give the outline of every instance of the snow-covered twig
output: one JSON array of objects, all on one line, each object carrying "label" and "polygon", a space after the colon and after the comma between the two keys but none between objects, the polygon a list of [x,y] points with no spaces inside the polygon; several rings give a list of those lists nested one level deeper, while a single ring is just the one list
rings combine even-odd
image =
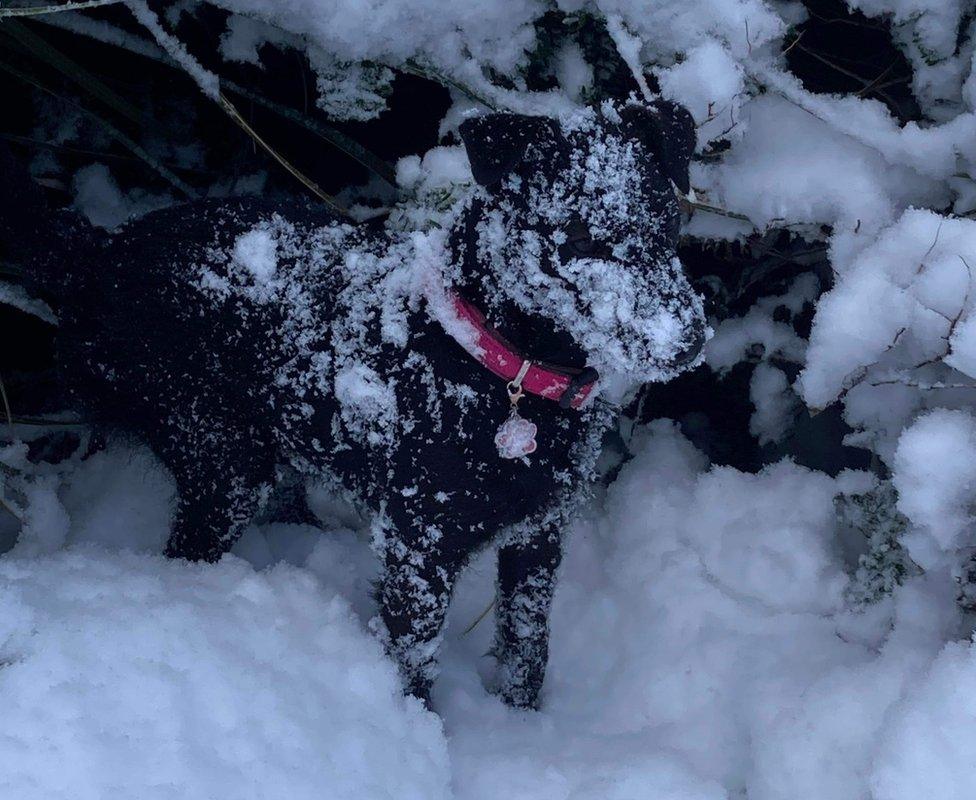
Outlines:
[{"label": "snow-covered twig", "polygon": [[689,199],[688,197],[680,196],[678,201],[685,207],[686,213],[694,210],[707,212],[746,222],[755,228],[759,228],[747,216],[712,205]]},{"label": "snow-covered twig", "polygon": [[654,96],[650,89],[644,76],[640,59],[641,40],[627,31],[622,18],[617,14],[607,14],[605,18],[607,31],[614,43],[622,59],[628,66],[645,100],[650,101]]},{"label": "snow-covered twig", "polygon": [[0,508],[4,509],[20,522],[24,522],[23,514],[11,503],[2,496],[0,496]]},{"label": "snow-covered twig", "polygon": [[0,7],[0,18],[35,16],[44,15],[68,11],[75,11],[100,7],[119,3],[123,0],[83,0],[78,2],[68,2],[60,4],[41,6]]},{"label": "snow-covered twig", "polygon": [[491,100],[465,84],[431,67],[424,66],[412,58],[399,67],[404,72],[439,83],[448,88],[455,89],[492,111],[499,111],[498,105]]},{"label": "snow-covered twig", "polygon": [[950,389],[976,389],[976,383],[947,383],[939,381],[926,382],[910,379],[906,377],[893,378],[869,382],[868,385],[874,387],[890,385],[900,385],[927,391]]},{"label": "snow-covered twig", "polygon": [[213,100],[217,101],[220,93],[220,84],[216,75],[201,65],[186,49],[181,41],[164,29],[157,15],[144,0],[127,0],[126,4],[138,21],[151,34],[158,44],[197,84],[203,93]]},{"label": "snow-covered twig", "polygon": [[39,299],[29,296],[22,286],[0,281],[0,304],[9,306],[36,317],[51,325],[57,325],[58,321],[56,316],[48,305]]}]

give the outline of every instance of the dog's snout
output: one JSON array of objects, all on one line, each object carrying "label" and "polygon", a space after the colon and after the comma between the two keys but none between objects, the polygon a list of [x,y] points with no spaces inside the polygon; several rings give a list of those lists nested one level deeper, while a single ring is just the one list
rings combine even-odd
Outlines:
[{"label": "dog's snout", "polygon": [[704,347],[706,340],[706,334],[704,326],[697,324],[691,332],[690,343],[676,354],[674,361],[676,366],[683,367],[690,365],[696,360]]}]

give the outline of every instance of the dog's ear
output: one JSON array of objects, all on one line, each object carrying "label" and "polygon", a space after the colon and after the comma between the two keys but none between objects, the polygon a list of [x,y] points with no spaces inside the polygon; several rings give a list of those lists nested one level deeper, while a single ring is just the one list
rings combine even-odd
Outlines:
[{"label": "dog's ear", "polygon": [[620,111],[625,131],[642,142],[653,155],[662,174],[674,182],[680,191],[686,194],[690,191],[689,166],[696,142],[695,125],[691,114],[682,106],[667,100],[657,100],[649,105],[630,104]]},{"label": "dog's ear", "polygon": [[473,176],[481,186],[492,187],[513,171],[525,156],[528,148],[533,145],[543,146],[556,141],[561,134],[558,123],[548,118],[505,113],[495,113],[468,119],[461,123],[459,131],[469,159]]}]

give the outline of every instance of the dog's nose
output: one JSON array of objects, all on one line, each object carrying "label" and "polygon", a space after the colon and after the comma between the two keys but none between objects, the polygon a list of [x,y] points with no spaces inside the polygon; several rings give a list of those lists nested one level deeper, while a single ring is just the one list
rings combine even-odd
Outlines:
[{"label": "dog's nose", "polygon": [[675,366],[683,367],[689,365],[698,357],[704,346],[706,339],[704,326],[700,325],[696,325],[693,330],[691,343],[686,347],[678,352],[674,359]]}]

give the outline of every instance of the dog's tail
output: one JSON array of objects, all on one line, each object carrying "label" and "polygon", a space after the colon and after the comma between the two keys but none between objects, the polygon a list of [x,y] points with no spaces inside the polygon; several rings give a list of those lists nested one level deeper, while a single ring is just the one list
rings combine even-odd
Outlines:
[{"label": "dog's tail", "polygon": [[52,207],[23,164],[6,147],[0,146],[0,260],[4,273],[17,278],[30,295],[46,300],[57,313],[79,290],[92,266],[92,255],[107,237],[74,211]]}]

